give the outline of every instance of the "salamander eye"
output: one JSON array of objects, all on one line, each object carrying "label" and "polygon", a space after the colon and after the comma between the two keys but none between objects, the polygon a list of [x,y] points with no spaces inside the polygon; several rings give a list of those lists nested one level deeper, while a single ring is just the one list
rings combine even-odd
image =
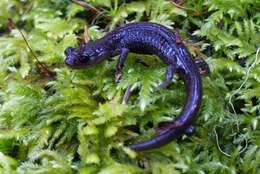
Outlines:
[{"label": "salamander eye", "polygon": [[90,57],[85,55],[81,55],[79,58],[80,62],[84,63],[85,62],[89,61],[90,59]]}]

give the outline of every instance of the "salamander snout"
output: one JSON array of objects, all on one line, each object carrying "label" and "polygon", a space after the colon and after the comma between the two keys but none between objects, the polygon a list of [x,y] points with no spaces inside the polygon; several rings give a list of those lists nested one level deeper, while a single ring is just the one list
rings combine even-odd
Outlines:
[{"label": "salamander snout", "polygon": [[67,49],[66,47],[65,54],[67,58],[72,52],[73,52],[74,48],[70,47],[68,47]]},{"label": "salamander snout", "polygon": [[69,67],[73,67],[78,63],[76,58],[75,57],[75,48],[69,47],[64,51],[66,57],[65,62],[65,64],[69,66]]},{"label": "salamander snout", "polygon": [[64,52],[66,56],[65,63],[65,64],[71,68],[75,68],[75,69],[87,67],[91,65],[90,57],[85,54],[84,53],[84,49],[80,46],[75,48],[70,47],[66,48]]},{"label": "salamander snout", "polygon": [[69,66],[73,66],[74,64],[74,60],[72,59],[66,58],[65,60],[65,64]]}]

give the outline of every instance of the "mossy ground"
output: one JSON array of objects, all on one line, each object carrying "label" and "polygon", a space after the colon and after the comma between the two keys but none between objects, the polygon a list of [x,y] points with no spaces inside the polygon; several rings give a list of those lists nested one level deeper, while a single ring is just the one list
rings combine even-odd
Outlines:
[{"label": "mossy ground", "polygon": [[[260,0],[199,0],[179,1],[153,0],[142,1],[124,0],[85,0],[93,9],[86,9],[68,0],[1,0],[0,5],[0,172],[9,174],[16,173],[42,173],[122,174],[146,173],[161,174],[202,174],[206,173],[227,174],[258,174],[260,170],[260,73],[259,58],[256,54],[260,46]],[[124,142],[135,142],[150,138],[155,134],[152,127],[165,120],[171,119],[178,115],[184,102],[185,92],[182,80],[175,78],[169,89],[158,91],[154,90],[164,77],[165,65],[156,57],[132,54],[128,56],[122,79],[118,84],[114,84],[114,71],[116,59],[104,62],[92,68],[80,70],[72,70],[64,65],[64,49],[69,46],[74,46],[85,40],[100,38],[107,32],[124,23],[134,21],[153,21],[178,31],[194,58],[204,58],[211,68],[211,75],[203,78],[203,102],[196,124],[197,128],[195,134],[190,137],[185,136],[163,147],[149,151],[136,153],[124,146]],[[127,105],[122,104],[123,93],[129,84],[132,84],[133,95]],[[43,65],[39,65],[19,31],[24,34],[32,50]],[[125,128],[130,125],[137,125],[140,129],[138,133]],[[148,65],[144,66],[139,60]],[[55,72],[51,75],[48,71]]]}]

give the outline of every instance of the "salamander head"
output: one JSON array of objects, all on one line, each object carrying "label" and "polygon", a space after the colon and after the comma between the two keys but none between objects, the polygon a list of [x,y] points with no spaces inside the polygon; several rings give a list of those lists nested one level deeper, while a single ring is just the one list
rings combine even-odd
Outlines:
[{"label": "salamander head", "polygon": [[65,62],[69,67],[74,68],[80,68],[89,67],[98,63],[105,59],[110,57],[111,54],[110,53],[109,49],[99,44],[96,44],[92,42],[88,42],[90,43],[86,43],[82,44],[75,48],[69,47],[65,50],[66,59]]}]

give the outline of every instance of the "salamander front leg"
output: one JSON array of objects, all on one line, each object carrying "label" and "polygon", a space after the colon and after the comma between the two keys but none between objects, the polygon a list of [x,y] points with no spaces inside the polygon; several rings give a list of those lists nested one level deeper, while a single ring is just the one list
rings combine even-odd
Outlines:
[{"label": "salamander front leg", "polygon": [[[125,91],[123,99],[123,103],[122,101],[123,104],[127,104],[131,95],[132,92],[131,91],[132,85],[129,85]],[[138,58],[135,62],[136,63],[143,65],[145,67],[149,67],[149,65],[145,63],[145,62]]]},{"label": "salamander front leg", "polygon": [[196,59],[194,60],[196,65],[199,70],[200,74],[205,76],[210,74],[210,70],[208,65],[206,61],[200,58],[201,59]]},{"label": "salamander front leg", "polygon": [[124,65],[124,63],[128,54],[129,50],[125,48],[124,47],[121,51],[121,53],[119,57],[118,62],[116,66],[115,78],[115,82],[119,82],[120,79],[122,75],[122,69]]},{"label": "salamander front leg", "polygon": [[159,88],[167,88],[172,81],[174,73],[176,69],[176,66],[173,64],[169,64],[171,65],[168,65],[165,76],[165,81],[162,82],[159,86]]}]

